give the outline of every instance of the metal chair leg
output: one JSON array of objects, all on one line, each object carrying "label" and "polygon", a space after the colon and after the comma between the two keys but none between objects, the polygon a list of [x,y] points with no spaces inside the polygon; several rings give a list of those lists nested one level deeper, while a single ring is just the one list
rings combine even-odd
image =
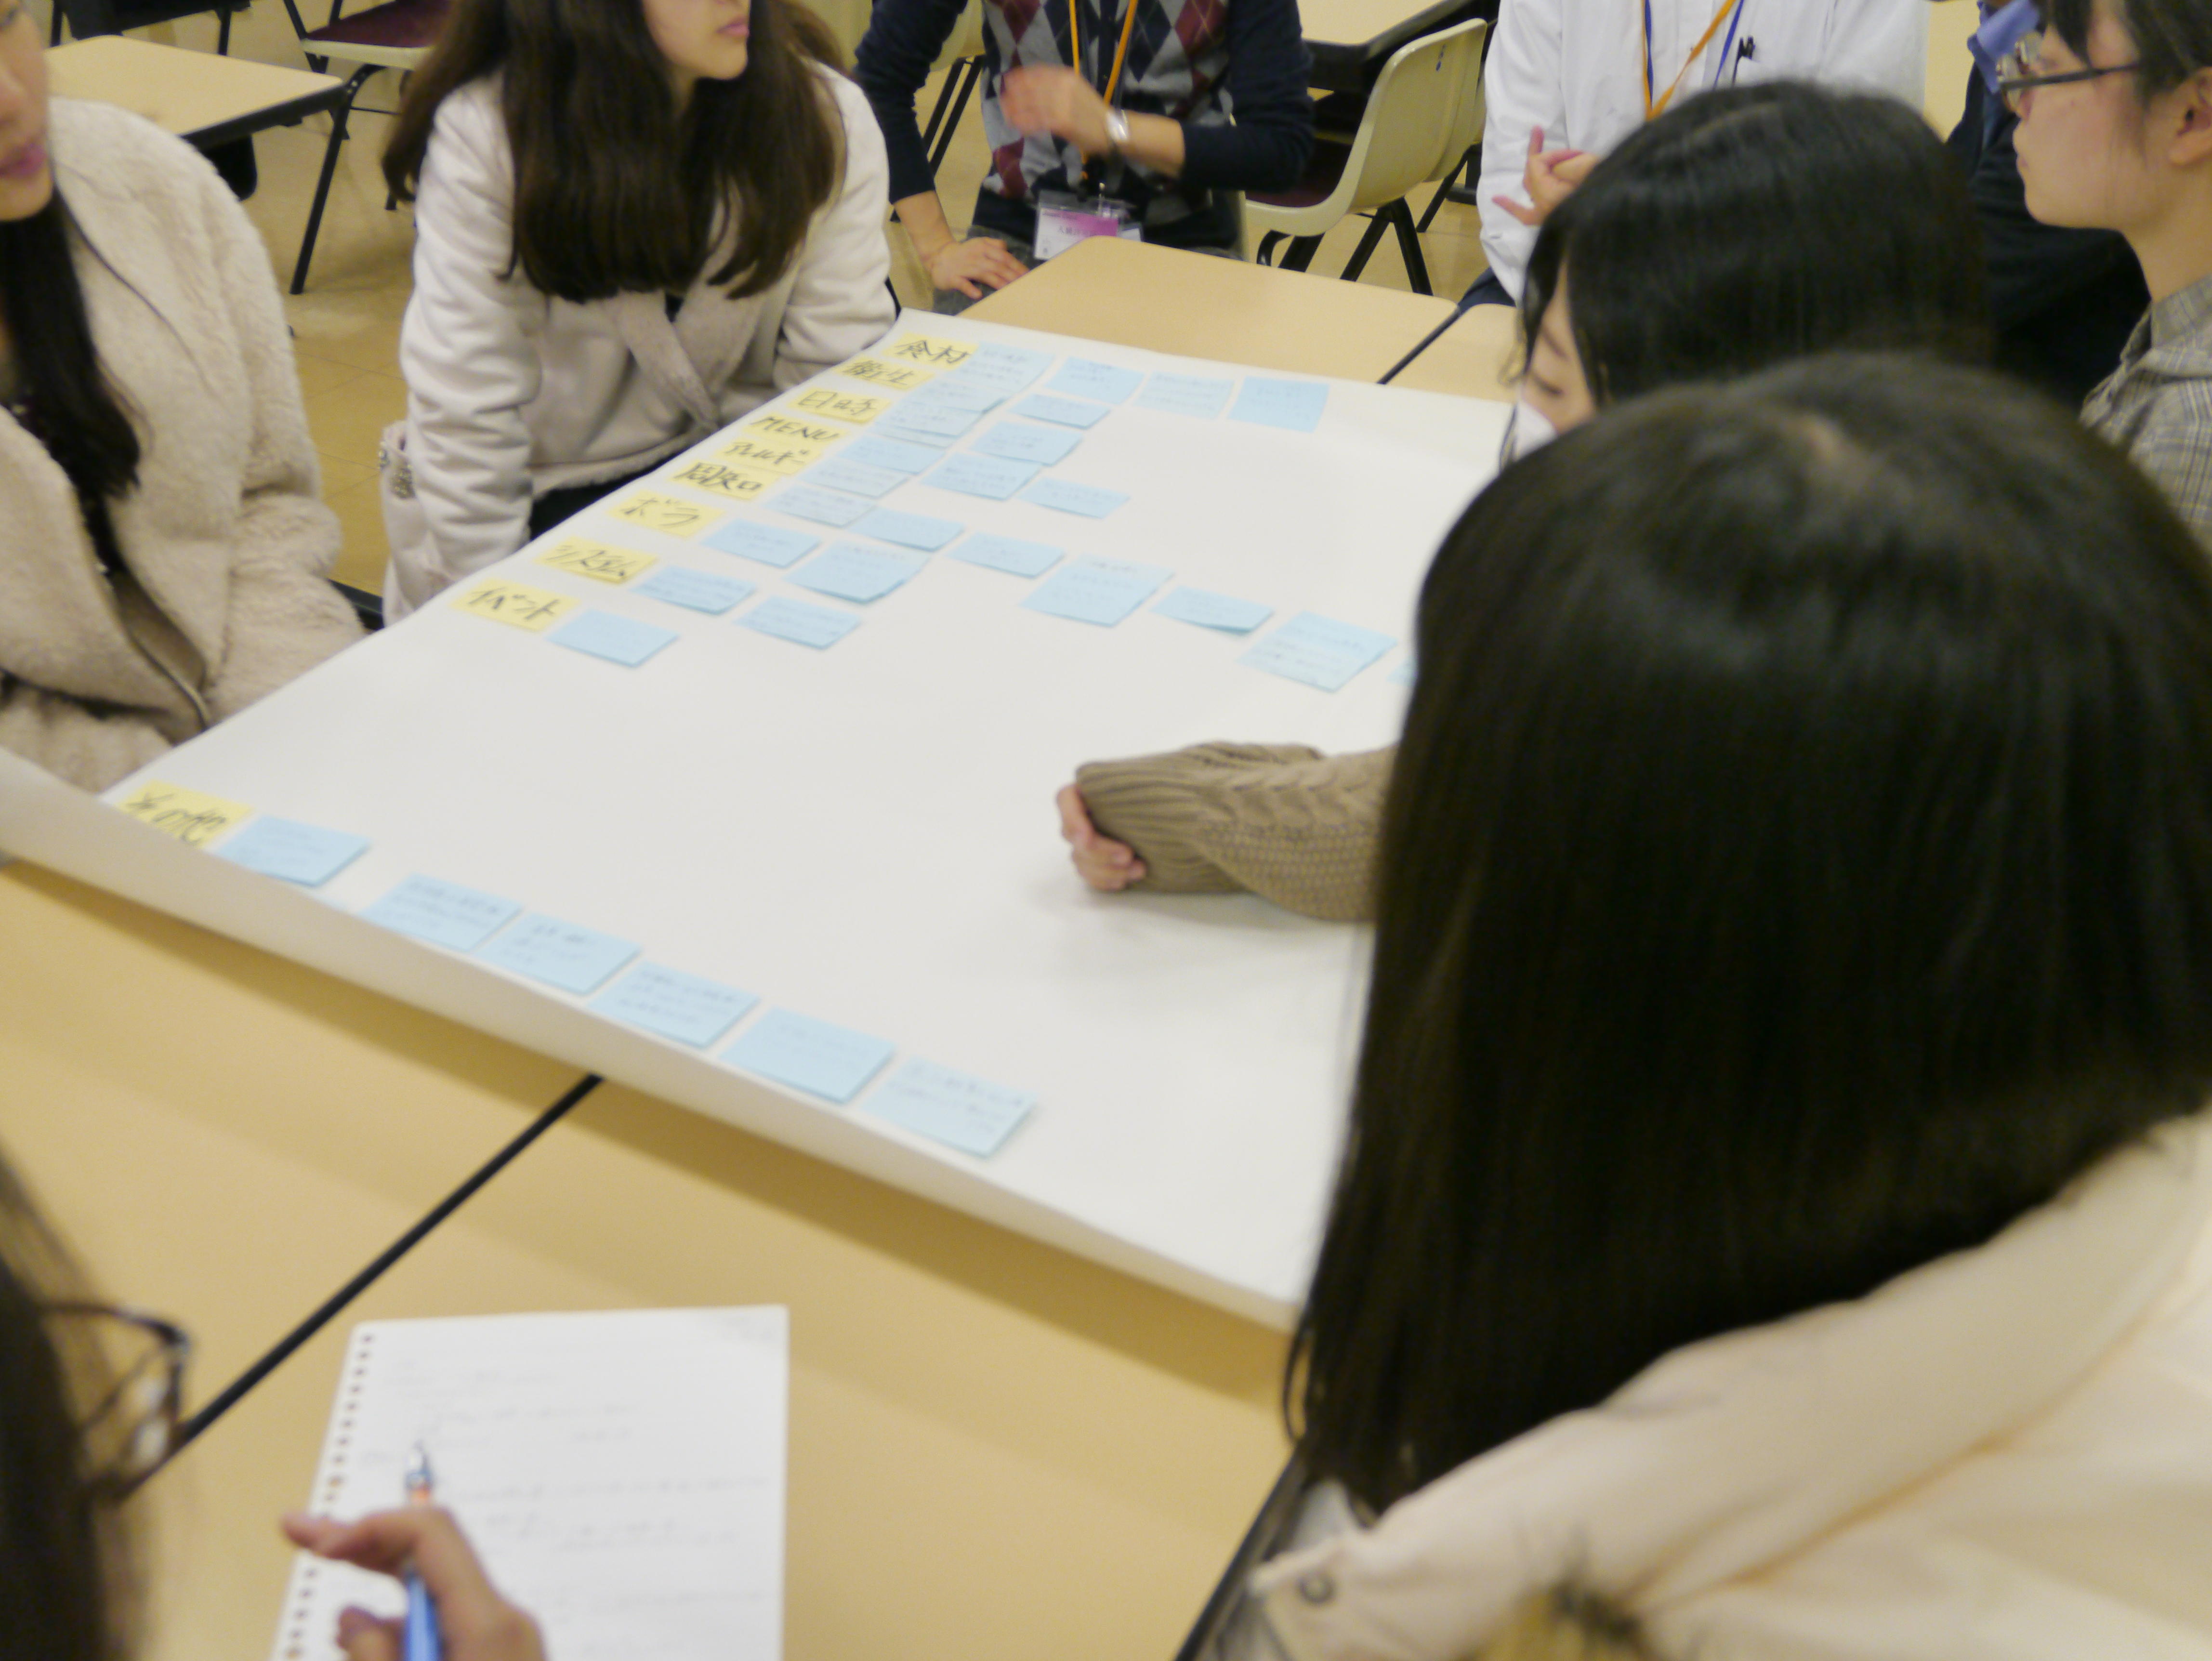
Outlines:
[{"label": "metal chair leg", "polygon": [[1281,263],[1281,269],[1297,271],[1306,271],[1322,240],[1320,236],[1293,237]]},{"label": "metal chair leg", "polygon": [[227,55],[232,25],[233,13],[227,6],[218,10],[219,22],[217,55]]},{"label": "metal chair leg", "polygon": [[1395,228],[1411,286],[1414,293],[1428,295],[1434,293],[1410,207],[1402,198],[1378,210],[1376,222],[1378,227],[1386,221]]},{"label": "metal chair leg", "polygon": [[1270,265],[1273,251],[1277,244],[1285,240],[1286,234],[1279,231],[1265,232],[1254,252],[1255,263],[1262,266]]},{"label": "metal chair leg", "polygon": [[342,146],[346,136],[348,119],[355,100],[376,68],[370,64],[357,70],[346,84],[343,98],[332,111],[332,130],[289,291],[295,296],[302,291]]},{"label": "metal chair leg", "polygon": [[1357,281],[1379,244],[1389,222],[1383,211],[1379,210],[1370,217],[1368,225],[1353,254],[1342,272],[1342,280],[1350,282]]},{"label": "metal chair leg", "polygon": [[[982,74],[983,61],[979,58],[962,60],[956,64],[952,82],[949,82],[945,92],[952,92],[955,82],[958,87],[948,118],[936,134],[933,148],[929,150],[929,164],[933,179],[940,167],[963,118],[969,99]],[[939,113],[944,110],[945,96],[940,94]]]},{"label": "metal chair leg", "polygon": [[[1479,143],[1468,149],[1431,198],[1416,228],[1419,232],[1426,233],[1441,206],[1447,200],[1460,202],[1463,205],[1480,205],[1477,198],[1480,169],[1481,147]],[[1458,183],[1463,175],[1465,185]]]}]

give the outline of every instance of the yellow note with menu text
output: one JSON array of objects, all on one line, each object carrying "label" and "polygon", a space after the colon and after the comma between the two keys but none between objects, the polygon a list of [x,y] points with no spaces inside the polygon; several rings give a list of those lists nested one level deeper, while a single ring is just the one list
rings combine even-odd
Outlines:
[{"label": "yellow note with menu text", "polygon": [[122,812],[195,848],[251,816],[254,810],[249,806],[155,781],[146,781],[117,805]]},{"label": "yellow note with menu text", "polygon": [[869,423],[892,405],[890,399],[866,394],[842,392],[834,388],[823,387],[804,392],[795,401],[796,407],[807,412],[857,424]]},{"label": "yellow note with menu text", "polygon": [[770,414],[747,423],[747,431],[763,435],[771,439],[819,447],[828,445],[848,435],[843,429],[817,421],[811,421],[781,414]]},{"label": "yellow note with menu text", "polygon": [[532,632],[541,632],[580,604],[577,600],[501,579],[490,579],[462,593],[454,603],[457,609]]},{"label": "yellow note with menu text", "polygon": [[731,466],[717,461],[701,459],[669,477],[670,481],[744,502],[757,501],[781,479],[777,474]]},{"label": "yellow note with menu text", "polygon": [[702,504],[644,491],[627,498],[609,510],[614,517],[662,532],[679,537],[691,537],[718,521],[722,515]]},{"label": "yellow note with menu text", "polygon": [[906,391],[920,386],[933,378],[934,371],[919,365],[891,362],[871,357],[861,357],[837,366],[837,374],[896,391]]},{"label": "yellow note with menu text", "polygon": [[971,343],[951,341],[915,334],[904,335],[879,355],[896,361],[927,366],[937,370],[957,368],[975,354],[977,348]]},{"label": "yellow note with menu text", "polygon": [[798,472],[818,459],[825,448],[822,444],[776,439],[765,435],[747,434],[739,435],[718,453],[720,458],[736,466],[787,474]]},{"label": "yellow note with menu text", "polygon": [[538,563],[554,569],[569,571],[607,584],[625,584],[658,563],[655,557],[571,538],[538,557]]}]

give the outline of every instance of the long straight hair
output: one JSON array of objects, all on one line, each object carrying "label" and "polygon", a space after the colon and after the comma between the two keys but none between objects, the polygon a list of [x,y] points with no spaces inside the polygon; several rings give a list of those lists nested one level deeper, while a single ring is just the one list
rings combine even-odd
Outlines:
[{"label": "long straight hair", "polygon": [[1564,279],[1577,353],[1593,396],[1601,405],[1684,380],[1744,374],[1820,350],[1917,350],[1965,363],[1987,361],[1991,338],[1982,232],[1958,165],[1917,113],[1892,100],[1785,81],[1717,90],[1694,97],[1630,135],[1547,219],[1531,255],[1520,304],[1523,341],[1531,342]]},{"label": "long straight hair", "polygon": [[[2133,78],[2139,99],[2144,100],[2175,88],[2199,70],[2212,66],[2212,9],[2194,0],[2113,0],[2118,20],[2134,45],[2138,68]],[[2043,20],[2086,63],[2088,59],[2088,34],[2094,15],[2093,0],[2044,0]]]},{"label": "long straight hair", "polygon": [[1612,411],[1504,472],[1452,531],[1424,587],[1418,630],[1419,675],[1384,813],[1372,987],[1344,1162],[1285,1392],[1308,1468],[1378,1508],[1549,1418],[1597,1404],[1670,1348],[1869,1291],[1907,1269],[1985,1240],[2119,1144],[2212,1097],[2212,569],[2156,490],[2062,411],[1987,374],[1896,358],[1828,358],[1721,386],[1673,390]]},{"label": "long straight hair", "polygon": [[393,192],[412,200],[430,143],[438,105],[460,87],[496,71],[501,75],[502,113],[514,169],[513,262],[542,293],[580,303],[633,291],[684,293],[699,278],[734,215],[735,246],[707,280],[741,297],[771,288],[794,260],[813,215],[833,197],[842,166],[842,127],[816,66],[837,63],[835,39],[799,0],[751,0],[748,67],[734,81],[701,80],[679,113],[666,60],[651,38],[639,0],[458,0],[439,46],[410,82],[383,157],[384,173]]},{"label": "long straight hair", "polygon": [[67,210],[58,187],[43,210],[23,219],[0,222],[0,308],[36,432],[90,512],[100,513],[105,502],[125,493],[135,484],[141,445],[123,399],[100,360],[82,290],[71,255]]}]

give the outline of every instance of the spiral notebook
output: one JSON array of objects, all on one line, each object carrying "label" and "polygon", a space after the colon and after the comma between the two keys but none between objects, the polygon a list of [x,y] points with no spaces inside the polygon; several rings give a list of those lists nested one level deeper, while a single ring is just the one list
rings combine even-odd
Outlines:
[{"label": "spiral notebook", "polygon": [[[347,1518],[401,1504],[404,1463],[414,1443],[425,1445],[436,1477],[436,1500],[459,1517],[501,1592],[537,1616],[559,1661],[776,1661],[780,1658],[788,1353],[787,1311],[764,1307],[521,1315],[363,1323],[353,1331],[309,1504],[314,1512]],[[404,1600],[393,1581],[301,1555],[292,1572],[272,1661],[343,1661],[334,1637],[338,1612],[349,1604],[397,1615]]]}]

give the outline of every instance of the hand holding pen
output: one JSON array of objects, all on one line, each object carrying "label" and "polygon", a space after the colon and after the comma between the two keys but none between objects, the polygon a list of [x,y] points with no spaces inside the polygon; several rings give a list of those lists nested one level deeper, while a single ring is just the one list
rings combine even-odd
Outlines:
[{"label": "hand holding pen", "polygon": [[[346,1524],[295,1513],[283,1519],[283,1531],[294,1543],[319,1555],[398,1578],[416,1576],[435,1609],[445,1661],[545,1661],[545,1649],[537,1624],[526,1613],[504,1600],[492,1585],[475,1553],[449,1513],[429,1505],[412,1505]],[[338,1640],[349,1661],[403,1661],[406,1623],[349,1609],[340,1619]]]}]

